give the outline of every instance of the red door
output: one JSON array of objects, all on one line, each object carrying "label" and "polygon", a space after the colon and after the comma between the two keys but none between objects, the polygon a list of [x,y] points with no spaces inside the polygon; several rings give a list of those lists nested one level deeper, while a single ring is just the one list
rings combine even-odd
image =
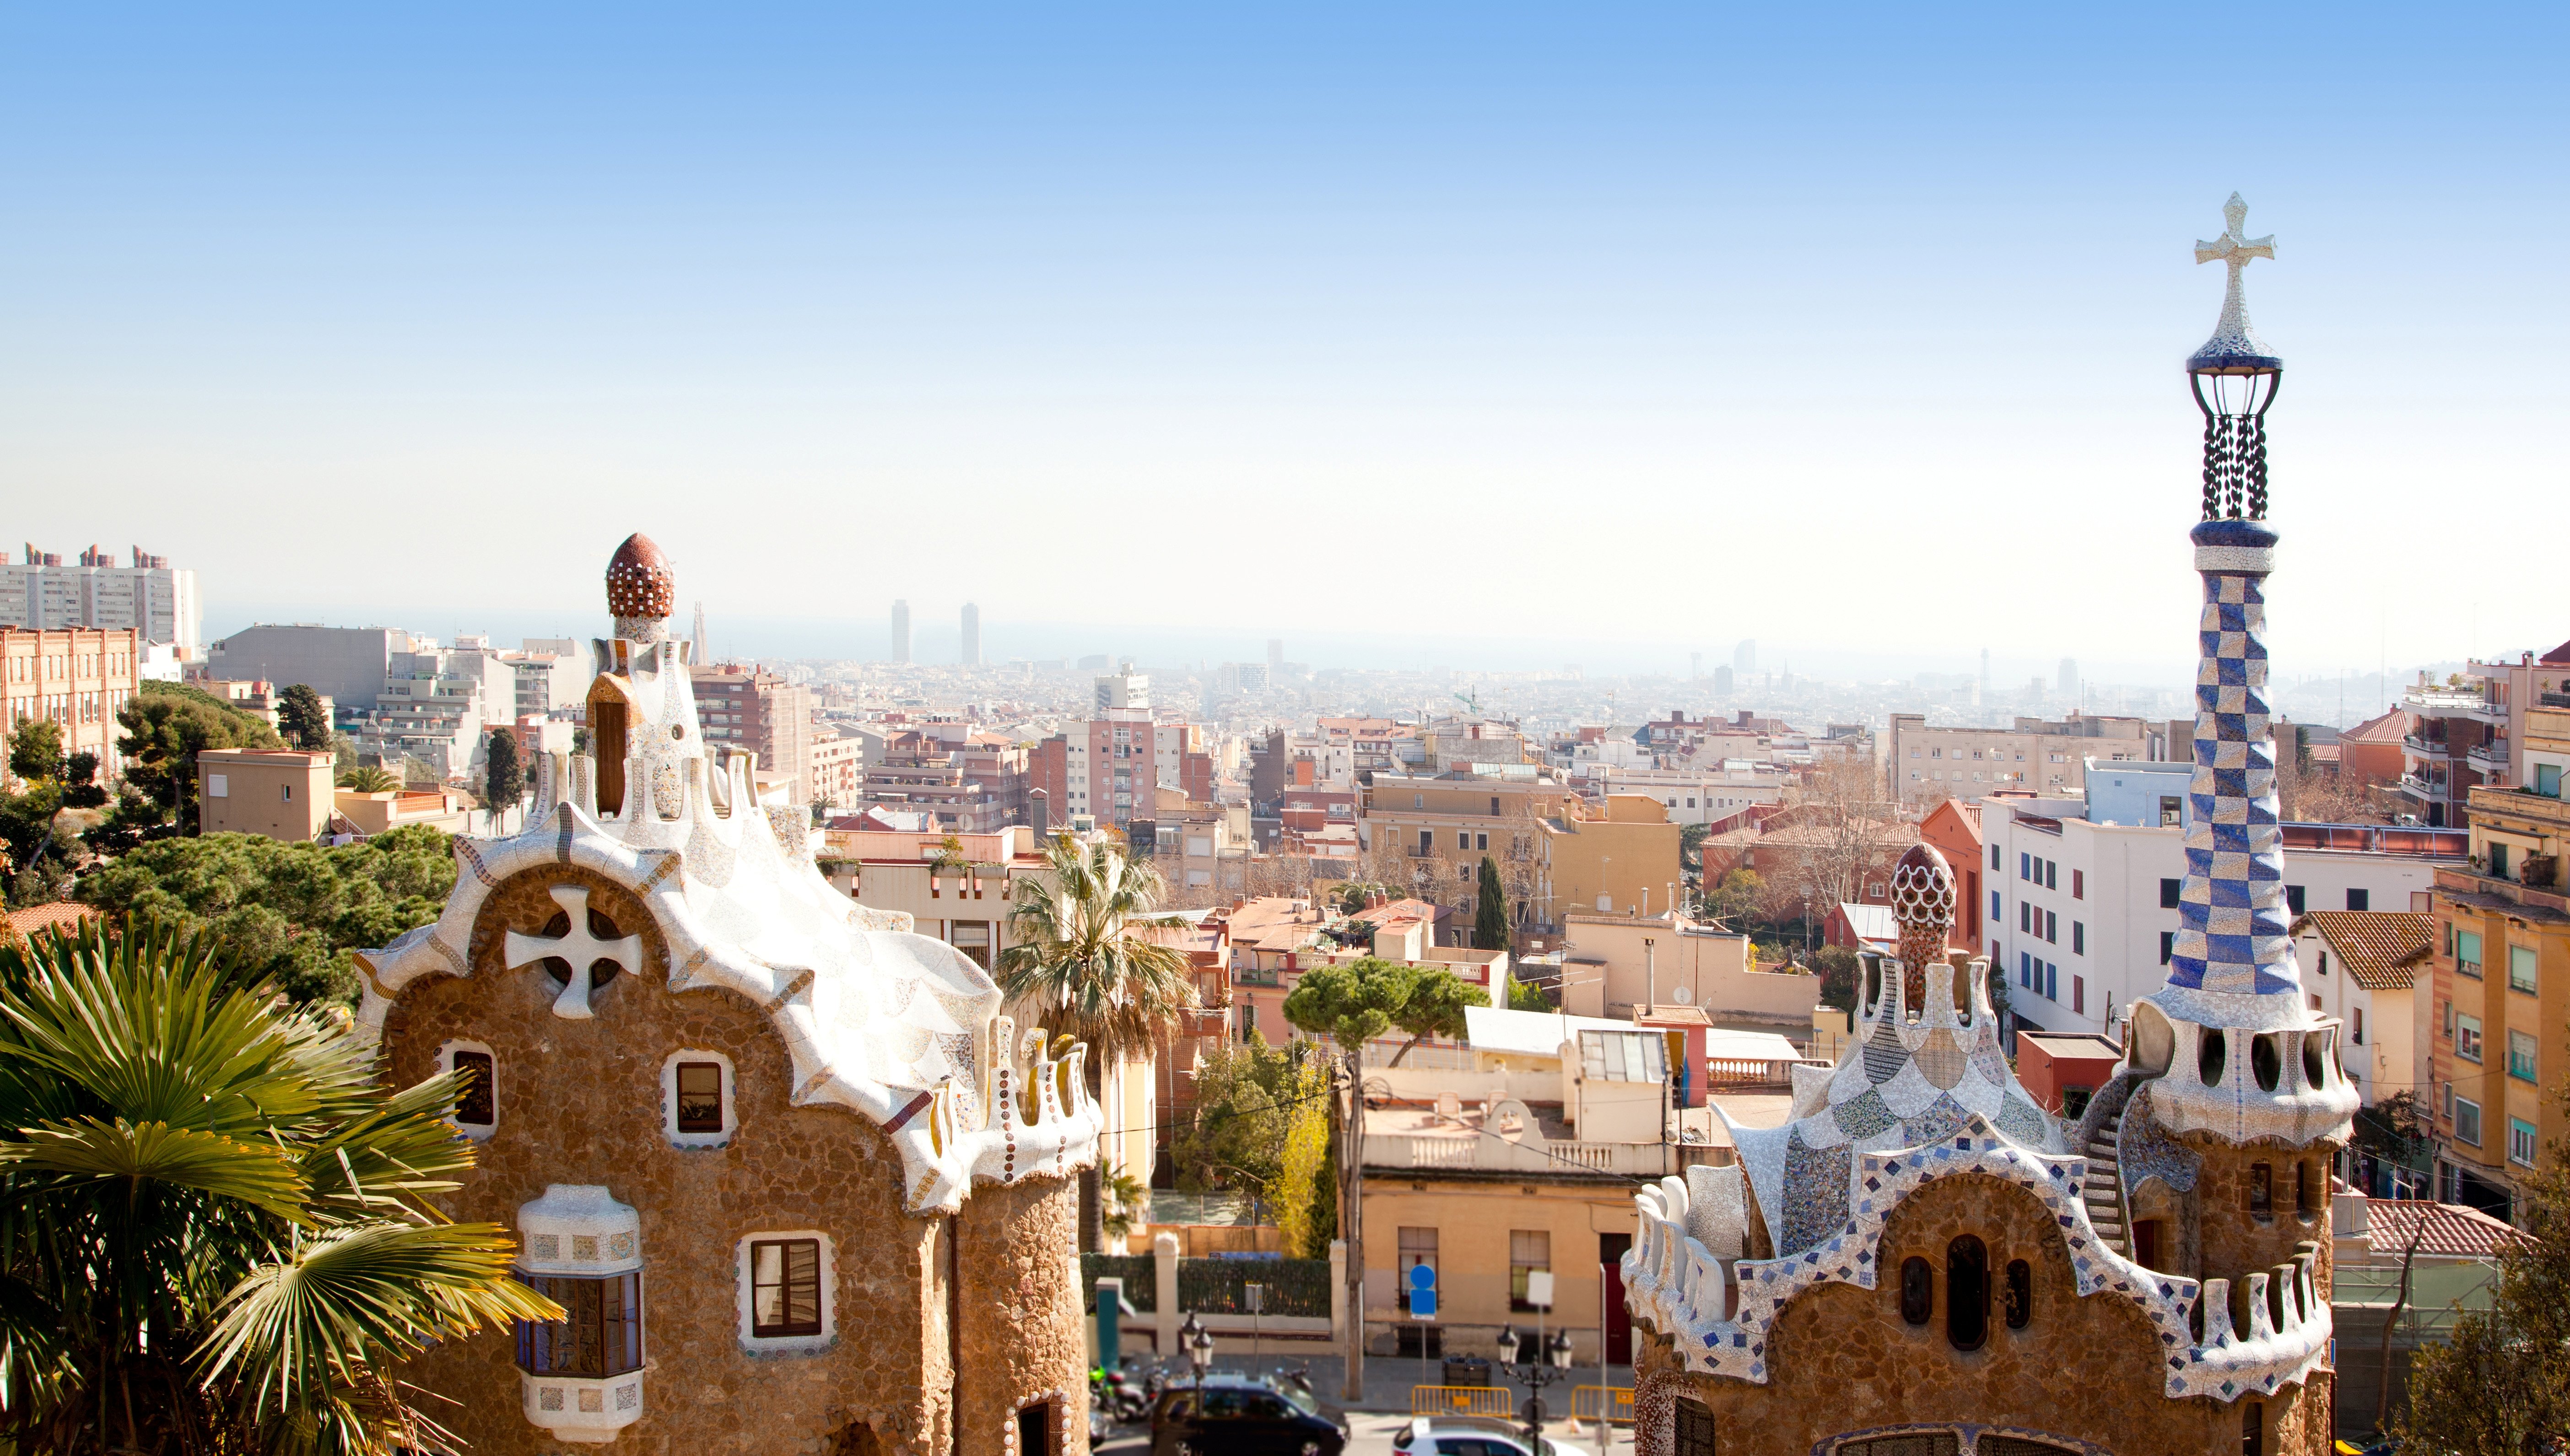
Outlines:
[{"label": "red door", "polygon": [[1631,1361],[1631,1331],[1619,1264],[1631,1247],[1632,1236],[1618,1233],[1601,1233],[1599,1237],[1604,1308],[1604,1346],[1606,1363],[1629,1365]]}]

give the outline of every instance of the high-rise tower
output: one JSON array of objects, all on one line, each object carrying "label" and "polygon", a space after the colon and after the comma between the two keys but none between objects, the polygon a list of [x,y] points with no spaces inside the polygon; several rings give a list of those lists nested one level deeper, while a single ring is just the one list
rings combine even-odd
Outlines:
[{"label": "high-rise tower", "polygon": [[979,666],[982,661],[981,615],[977,604],[968,602],[961,608],[961,664],[969,666]]},{"label": "high-rise tower", "polygon": [[906,599],[897,599],[892,605],[891,611],[889,660],[898,663],[909,663],[912,659],[912,640],[910,606]]}]

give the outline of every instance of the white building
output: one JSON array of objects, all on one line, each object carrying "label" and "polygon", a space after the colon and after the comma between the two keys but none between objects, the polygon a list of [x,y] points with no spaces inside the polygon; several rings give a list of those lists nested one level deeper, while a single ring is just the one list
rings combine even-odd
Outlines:
[{"label": "white building", "polygon": [[1923,715],[1898,713],[1891,716],[1888,764],[1891,793],[1907,804],[1945,797],[1975,803],[1988,794],[2006,790],[2072,797],[2083,793],[2085,757],[2116,761],[2150,759],[2156,745],[2144,719],[2074,715],[2057,723],[2021,716],[2007,729],[1928,725]]},{"label": "white building", "polygon": [[112,554],[94,546],[82,552],[77,565],[64,565],[58,553],[40,552],[31,544],[22,562],[0,564],[0,624],[45,630],[78,627],[135,629],[145,641],[173,644],[191,661],[203,655],[202,608],[194,570],[169,566],[167,558],[133,549],[131,565],[116,565]]},{"label": "white building", "polygon": [[2401,910],[2360,911],[2317,910],[2297,917],[2293,926],[2297,962],[2314,1007],[2346,1027],[2342,1058],[2346,1072],[2368,1106],[2401,1090],[2428,1085],[2427,1045],[2414,1036],[2415,1027],[2431,1025],[2433,924],[2430,914]]},{"label": "white building", "polygon": [[1761,772],[1744,762],[1729,771],[1713,772],[1697,769],[1574,765],[1571,777],[1591,783],[1591,797],[1610,793],[1643,795],[1660,801],[1667,809],[1669,822],[1680,824],[1714,824],[1751,806],[1780,804],[1787,775],[1775,771]]},{"label": "white building", "polygon": [[[2005,974],[2010,1011],[2031,1029],[2114,1034],[2133,999],[2161,985],[2179,925],[2179,890],[2186,871],[2184,765],[2093,762],[2088,798],[1994,797],[1981,801],[1987,954]],[[2430,888],[2437,866],[2459,864],[2465,853],[2464,833],[2293,825],[2286,827],[2286,895],[2291,911],[2406,910]],[[2172,782],[2180,798],[2179,822],[2162,825],[2155,809]],[[2149,815],[2108,812],[2124,802],[2151,806]],[[2306,986],[2318,980],[2306,965]]]}]

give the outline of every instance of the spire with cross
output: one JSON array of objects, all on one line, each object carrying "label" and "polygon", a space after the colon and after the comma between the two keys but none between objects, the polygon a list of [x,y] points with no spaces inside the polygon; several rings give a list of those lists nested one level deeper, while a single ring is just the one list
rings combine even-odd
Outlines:
[{"label": "spire with cross", "polygon": [[2190,370],[2222,369],[2237,371],[2278,368],[2281,362],[2255,332],[2246,312],[2243,273],[2251,259],[2275,257],[2273,234],[2252,239],[2243,232],[2248,206],[2236,190],[2224,205],[2226,231],[2215,240],[2195,242],[2195,259],[2199,264],[2218,260],[2227,263],[2228,275],[2224,305],[2214,335],[2189,361]]}]

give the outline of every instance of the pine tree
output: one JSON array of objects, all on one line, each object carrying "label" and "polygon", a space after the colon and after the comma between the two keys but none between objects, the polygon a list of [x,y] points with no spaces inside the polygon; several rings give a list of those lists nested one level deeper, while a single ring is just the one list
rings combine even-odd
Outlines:
[{"label": "pine tree", "polygon": [[1510,948],[1509,918],[1505,895],[1496,862],[1485,854],[1480,866],[1475,931],[1476,948],[1488,950],[1505,950]]},{"label": "pine tree", "polygon": [[491,815],[496,829],[499,817],[522,800],[528,790],[515,734],[505,726],[491,729],[487,750],[485,785],[486,812]]},{"label": "pine tree", "polygon": [[316,691],[308,685],[297,683],[286,688],[278,704],[278,728],[281,735],[292,746],[309,751],[329,751],[332,747],[332,728],[329,713],[323,706]]}]

